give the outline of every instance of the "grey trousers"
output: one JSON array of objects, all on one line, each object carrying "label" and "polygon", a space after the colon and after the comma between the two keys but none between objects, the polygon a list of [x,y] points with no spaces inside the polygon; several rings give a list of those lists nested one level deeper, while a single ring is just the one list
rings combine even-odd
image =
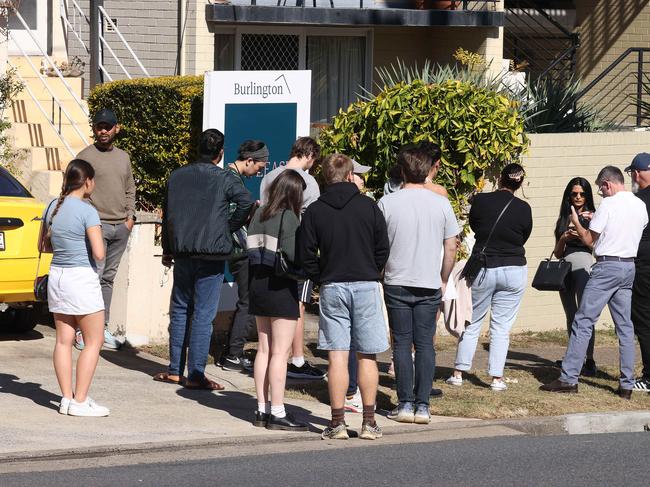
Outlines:
[{"label": "grey trousers", "polygon": [[608,261],[595,264],[584,291],[581,303],[574,320],[567,350],[563,360],[560,379],[564,382],[577,385],[579,376],[593,329],[604,308],[608,304],[612,316],[619,341],[620,377],[620,389],[632,389],[634,384],[635,346],[634,330],[631,318],[631,303],[632,289],[635,273],[635,267],[634,262],[616,262]]},{"label": "grey trousers", "polygon": [[114,224],[102,223],[102,231],[106,253],[104,261],[99,263],[97,267],[97,272],[99,276],[105,308],[105,323],[109,324],[111,300],[112,301],[113,284],[119,265],[122,256],[126,248],[130,234],[129,230],[125,223]]},{"label": "grey trousers", "polygon": [[[572,263],[572,270],[566,281],[566,286],[565,290],[559,291],[561,302],[565,313],[566,319],[567,332],[570,338],[574,319],[580,305],[585,287],[589,279],[590,272],[594,261],[591,253],[583,252],[574,252],[565,257],[565,261]],[[593,359],[595,340],[595,329],[594,327],[587,349],[586,358]]]}]

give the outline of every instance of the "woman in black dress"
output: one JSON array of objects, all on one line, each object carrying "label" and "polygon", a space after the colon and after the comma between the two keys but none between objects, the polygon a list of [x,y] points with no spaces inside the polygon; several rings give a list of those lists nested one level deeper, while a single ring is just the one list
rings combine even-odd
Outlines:
[{"label": "woman in black dress", "polygon": [[280,247],[289,262],[296,262],[296,234],[300,225],[299,217],[302,205],[303,193],[306,186],[303,178],[295,170],[286,170],[271,183],[267,204],[258,209],[249,226],[247,239],[250,273],[249,312],[255,316],[259,336],[257,353],[254,365],[254,377],[258,402],[254,425],[271,429],[306,431],[307,425],[297,421],[284,410],[284,398],[288,357],[299,315],[297,280],[277,276],[274,269],[276,250]]}]

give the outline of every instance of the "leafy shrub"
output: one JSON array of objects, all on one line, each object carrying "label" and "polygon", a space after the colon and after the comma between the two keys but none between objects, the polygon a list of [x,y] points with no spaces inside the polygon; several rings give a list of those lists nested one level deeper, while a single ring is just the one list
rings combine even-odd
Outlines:
[{"label": "leafy shrub", "polygon": [[371,99],[354,103],[345,111],[340,111],[333,121],[333,125],[321,132],[320,140],[325,152],[341,152],[373,168],[367,178],[367,185],[372,189],[381,189],[387,178],[390,167],[395,163],[397,152],[403,144],[427,141],[439,144],[442,151],[441,167],[436,180],[447,189],[454,209],[460,214],[464,213],[468,197],[481,189],[484,176],[494,175],[507,163],[517,159],[527,147],[529,141],[524,133],[524,123],[516,102],[490,89],[467,82],[450,80],[432,85],[417,79],[409,83],[399,83],[386,88]]},{"label": "leafy shrub", "polygon": [[130,154],[138,193],[138,200],[146,205],[157,207],[161,206],[166,182],[171,171],[194,159],[196,151],[197,137],[201,130],[203,94],[203,76],[176,76],[174,77],[146,78],[111,82],[96,87],[87,98],[91,115],[101,108],[110,108],[115,111],[121,126],[116,145]]},{"label": "leafy shrub", "polygon": [[4,118],[4,110],[11,106],[12,102],[15,98],[24,88],[24,84],[16,77],[15,70],[9,68],[4,75],[0,76],[0,166],[5,167],[11,174],[18,175],[19,171],[15,164],[17,159],[23,154],[11,145],[7,135],[7,130],[11,127],[11,123]]}]

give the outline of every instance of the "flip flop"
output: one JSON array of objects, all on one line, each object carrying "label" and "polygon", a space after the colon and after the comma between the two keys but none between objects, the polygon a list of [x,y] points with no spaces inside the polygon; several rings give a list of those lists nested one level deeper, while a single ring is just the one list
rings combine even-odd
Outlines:
[{"label": "flip flop", "polygon": [[204,377],[196,383],[191,382],[187,381],[183,384],[185,388],[189,389],[198,390],[208,390],[212,391],[214,390],[219,391],[224,389],[225,387],[222,385],[205,377]]},{"label": "flip flop", "polygon": [[155,381],[161,382],[165,383],[178,385],[182,384],[182,378],[177,380],[176,379],[172,379],[169,377],[169,373],[165,372],[162,372],[157,374],[153,377],[154,382]]}]

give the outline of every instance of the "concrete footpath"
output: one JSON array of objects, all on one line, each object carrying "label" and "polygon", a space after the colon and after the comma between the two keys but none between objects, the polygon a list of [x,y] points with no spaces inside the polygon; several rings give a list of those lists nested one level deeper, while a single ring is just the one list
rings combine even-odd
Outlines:
[{"label": "concrete footpath", "polygon": [[[329,419],[329,406],[318,402],[291,399],[287,401],[288,410],[298,418],[308,421],[311,426],[309,433],[274,432],[253,427],[251,422],[256,403],[252,378],[238,372],[225,372],[211,364],[207,370],[209,377],[227,386],[222,392],[192,391],[178,386],[152,381],[152,375],[166,369],[164,360],[134,350],[118,351],[103,351],[91,391],[91,397],[112,410],[108,418],[77,418],[58,414],[59,391],[51,360],[54,343],[54,329],[40,325],[28,336],[0,335],[0,457],[5,461],[25,459],[102,455],[106,454],[208,446],[316,440]],[[431,431],[431,439],[447,437],[441,431],[455,430],[453,438],[527,434],[533,435],[627,431],[641,431],[650,428],[650,411],[607,414],[583,414],[522,420],[503,420],[487,421],[448,417],[433,417],[430,425],[404,425],[388,420],[380,410],[377,419],[387,435]],[[361,417],[357,414],[348,414],[347,421],[352,431],[360,428]]]}]

